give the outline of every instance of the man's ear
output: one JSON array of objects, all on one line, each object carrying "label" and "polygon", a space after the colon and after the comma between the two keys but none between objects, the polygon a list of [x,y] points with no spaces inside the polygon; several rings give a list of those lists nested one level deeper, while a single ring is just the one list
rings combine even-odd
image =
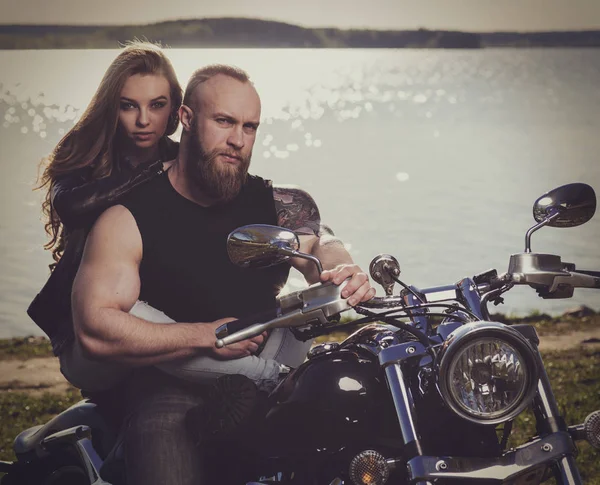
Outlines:
[{"label": "man's ear", "polygon": [[192,109],[186,105],[182,104],[179,109],[178,114],[184,131],[190,131],[192,126],[194,117],[194,113]]}]

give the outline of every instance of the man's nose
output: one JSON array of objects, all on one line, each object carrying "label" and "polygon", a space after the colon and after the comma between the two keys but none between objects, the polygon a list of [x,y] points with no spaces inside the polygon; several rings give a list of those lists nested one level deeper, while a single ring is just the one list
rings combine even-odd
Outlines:
[{"label": "man's nose", "polygon": [[239,150],[243,148],[244,144],[244,140],[242,128],[241,126],[236,126],[230,131],[228,139],[228,144]]},{"label": "man's nose", "polygon": [[144,108],[140,108],[136,122],[137,125],[143,127],[148,126],[149,122],[149,115],[148,111]]}]

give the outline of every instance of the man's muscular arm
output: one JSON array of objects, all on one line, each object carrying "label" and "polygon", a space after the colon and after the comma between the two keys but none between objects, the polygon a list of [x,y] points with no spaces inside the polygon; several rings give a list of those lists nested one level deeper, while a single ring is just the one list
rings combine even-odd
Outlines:
[{"label": "man's muscular arm", "polygon": [[336,284],[340,284],[347,278],[351,278],[342,293],[343,298],[350,297],[348,301],[352,305],[356,305],[361,301],[365,301],[375,296],[375,289],[370,286],[368,276],[356,265],[340,240],[336,238],[330,228],[322,224],[318,208],[312,197],[306,192],[298,188],[282,187],[274,187],[273,191],[278,221],[278,225],[290,229],[298,234],[300,241],[300,251],[315,256],[321,261],[324,271],[319,276],[315,263],[304,259],[295,258],[291,260],[293,266],[303,274],[309,284],[315,283],[319,281],[332,281]]},{"label": "man's muscular arm", "polygon": [[131,364],[137,366],[150,365],[190,356],[202,351],[221,358],[234,358],[248,355],[255,342],[245,341],[241,346],[218,350],[214,346],[215,338],[214,331],[217,326],[232,319],[224,319],[210,324],[180,323],[173,325],[159,325],[133,316],[127,313],[138,298],[140,289],[139,266],[142,255],[142,240],[133,216],[125,207],[119,205],[110,208],[99,217],[88,237],[82,261],[75,279],[72,295],[73,316],[76,334],[84,350],[91,358]]}]

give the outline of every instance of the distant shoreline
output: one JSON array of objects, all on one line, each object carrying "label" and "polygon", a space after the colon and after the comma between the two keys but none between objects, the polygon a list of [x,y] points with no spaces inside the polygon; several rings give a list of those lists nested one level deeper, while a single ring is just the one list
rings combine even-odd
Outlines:
[{"label": "distant shoreline", "polygon": [[0,49],[6,50],[25,49],[94,49],[114,48],[136,38],[142,38],[174,48],[377,48],[475,49],[486,48],[600,47],[600,30],[535,32],[495,32],[481,33],[424,29],[414,30],[369,30],[326,28],[307,28],[282,22],[245,18],[211,18],[201,19],[168,21],[143,25],[0,25]]}]

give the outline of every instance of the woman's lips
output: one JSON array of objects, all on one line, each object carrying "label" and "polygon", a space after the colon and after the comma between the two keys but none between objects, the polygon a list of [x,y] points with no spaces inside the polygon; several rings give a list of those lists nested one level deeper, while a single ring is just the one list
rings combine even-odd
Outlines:
[{"label": "woman's lips", "polygon": [[133,134],[135,139],[142,141],[146,141],[152,138],[153,134],[152,132],[141,132],[139,133],[135,133]]}]

